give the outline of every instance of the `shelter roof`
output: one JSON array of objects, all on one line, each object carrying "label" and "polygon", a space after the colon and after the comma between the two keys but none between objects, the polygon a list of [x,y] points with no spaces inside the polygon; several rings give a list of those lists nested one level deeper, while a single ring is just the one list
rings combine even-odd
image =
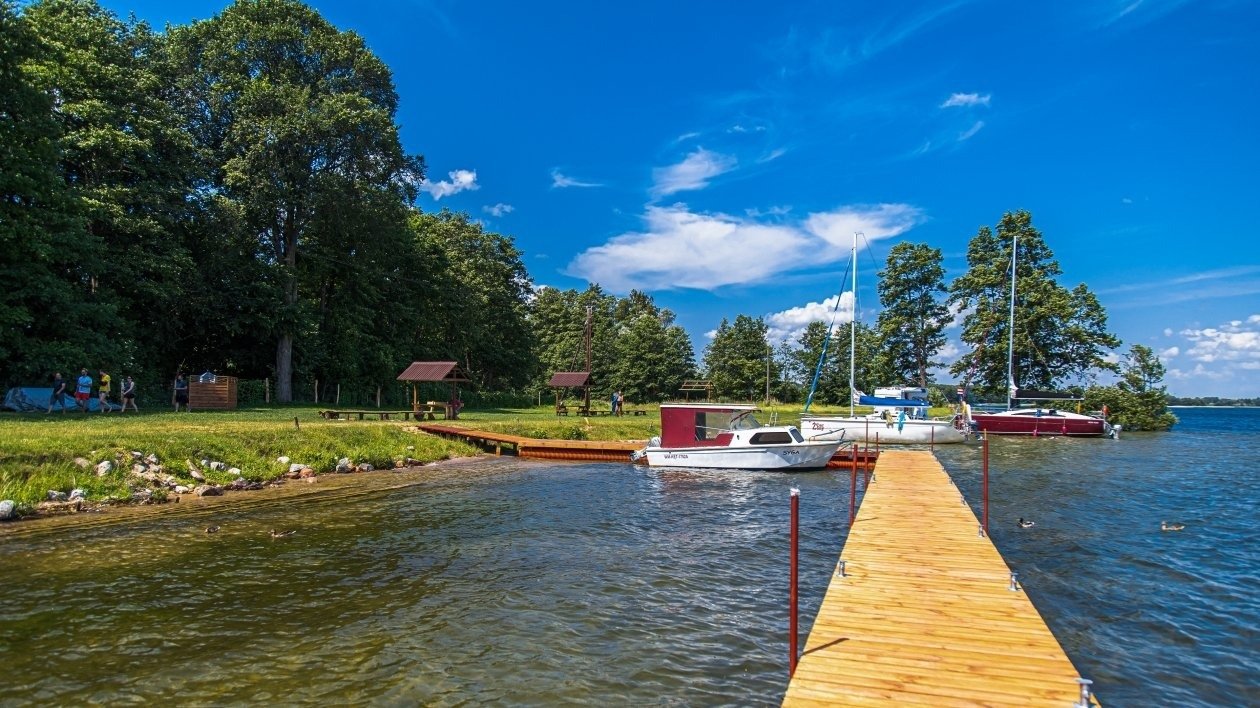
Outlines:
[{"label": "shelter roof", "polygon": [[401,381],[426,382],[467,382],[471,381],[454,361],[430,362],[422,362],[418,361],[413,363],[396,378]]},{"label": "shelter roof", "polygon": [[549,386],[558,388],[569,387],[581,387],[587,385],[590,377],[590,372],[556,372],[549,382]]}]

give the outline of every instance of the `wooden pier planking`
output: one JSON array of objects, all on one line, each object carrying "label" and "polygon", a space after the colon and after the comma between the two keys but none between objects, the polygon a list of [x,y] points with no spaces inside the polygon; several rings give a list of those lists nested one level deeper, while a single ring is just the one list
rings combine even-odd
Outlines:
[{"label": "wooden pier planking", "polygon": [[937,460],[928,452],[884,449],[840,557],[846,562],[846,577],[833,576],[782,704],[786,706],[858,705],[1003,706],[1070,706],[1079,701],[1078,672],[1024,592],[1009,590],[1011,571],[989,538],[978,535],[979,522]]}]

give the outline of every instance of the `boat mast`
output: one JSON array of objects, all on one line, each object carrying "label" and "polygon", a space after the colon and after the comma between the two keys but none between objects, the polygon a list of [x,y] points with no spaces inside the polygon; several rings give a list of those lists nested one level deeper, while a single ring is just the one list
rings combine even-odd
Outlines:
[{"label": "boat mast", "polygon": [[1012,233],[1011,283],[1010,294],[1010,308],[1008,334],[1008,411],[1014,407],[1013,402],[1015,391],[1015,383],[1013,375],[1013,367],[1014,351],[1013,347],[1014,337],[1015,314],[1016,278],[1017,250],[1017,232]]},{"label": "boat mast", "polygon": [[854,398],[856,394],[855,381],[855,354],[857,307],[857,263],[856,259],[857,239],[860,232],[854,232],[851,256],[852,280],[852,307],[851,330],[850,363],[850,417],[854,417]]}]

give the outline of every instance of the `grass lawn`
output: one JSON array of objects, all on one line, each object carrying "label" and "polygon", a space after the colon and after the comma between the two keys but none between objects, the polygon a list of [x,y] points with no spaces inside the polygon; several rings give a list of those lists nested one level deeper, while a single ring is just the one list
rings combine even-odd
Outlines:
[{"label": "grass lawn", "polygon": [[[164,471],[190,487],[198,483],[189,474],[189,462],[211,483],[226,484],[237,476],[201,465],[202,460],[240,469],[242,477],[252,481],[268,481],[287,473],[290,465],[276,461],[282,455],[322,473],[331,472],[342,457],[379,468],[392,468],[398,460],[410,458],[424,462],[477,454],[476,447],[413,432],[411,421],[325,420],[317,415],[317,406],[266,406],[227,411],[112,413],[0,413],[0,499],[13,499],[24,510],[48,498],[48,492],[83,488],[89,501],[130,498],[138,490],[154,486],[130,473],[134,452],[156,455]],[[646,410],[645,416],[556,417],[551,405],[519,409],[465,410],[453,425],[538,438],[597,440],[644,440],[661,432],[657,406],[630,406]],[[758,416],[762,423],[799,424],[800,404],[768,407]],[[105,459],[114,462],[114,470],[98,477],[94,467]],[[847,407],[814,409],[820,413],[847,414]]]}]

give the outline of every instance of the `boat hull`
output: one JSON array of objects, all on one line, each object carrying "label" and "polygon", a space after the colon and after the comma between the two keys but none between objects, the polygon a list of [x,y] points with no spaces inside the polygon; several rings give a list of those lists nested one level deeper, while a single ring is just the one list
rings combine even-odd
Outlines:
[{"label": "boat hull", "polygon": [[801,419],[801,432],[810,440],[842,440],[870,444],[946,444],[960,443],[966,441],[966,432],[947,421],[907,420],[899,424],[895,421],[889,422],[880,418],[856,417],[812,417],[806,416]]},{"label": "boat hull", "polygon": [[1078,417],[1037,417],[1024,415],[1016,416],[997,414],[972,414],[973,427],[978,431],[995,435],[1059,436],[1078,437],[1108,437],[1113,435],[1111,426],[1103,419],[1084,416]]},{"label": "boat hull", "polygon": [[838,448],[840,440],[769,446],[666,448],[649,446],[644,452],[650,467],[711,468],[750,470],[801,470],[825,468]]}]

